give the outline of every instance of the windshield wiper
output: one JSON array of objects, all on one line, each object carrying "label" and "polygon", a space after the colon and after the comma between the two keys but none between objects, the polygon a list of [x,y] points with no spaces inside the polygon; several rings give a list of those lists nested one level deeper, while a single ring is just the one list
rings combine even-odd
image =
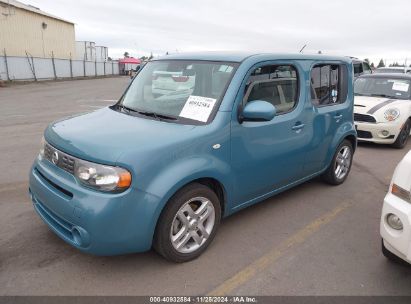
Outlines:
[{"label": "windshield wiper", "polygon": [[168,120],[177,121],[178,119],[174,117],[162,114],[154,113],[156,112],[145,111],[135,110],[135,112],[139,113],[139,114],[151,117],[153,117],[158,120],[162,121],[163,120]]},{"label": "windshield wiper", "polygon": [[128,107],[121,104],[119,104],[118,103],[117,108],[120,109],[125,112],[125,113],[130,114],[131,111],[135,112],[136,110],[133,109]]},{"label": "windshield wiper", "polygon": [[370,94],[370,96],[377,97],[394,98],[392,97],[394,96],[390,96],[385,94]]},{"label": "windshield wiper", "polygon": [[154,112],[147,111],[143,111],[135,109],[120,104],[116,106],[126,113],[130,115],[131,115],[131,112],[134,112],[143,115],[155,118],[156,119],[161,121],[164,120],[168,120],[177,121],[178,119],[174,117],[162,114],[158,114]]}]

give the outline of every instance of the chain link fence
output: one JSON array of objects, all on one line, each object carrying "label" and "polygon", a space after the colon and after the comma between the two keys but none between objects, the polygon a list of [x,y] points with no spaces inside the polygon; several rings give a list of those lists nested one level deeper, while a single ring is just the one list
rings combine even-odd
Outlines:
[{"label": "chain link fence", "polygon": [[45,58],[33,57],[29,55],[25,57],[21,57],[2,55],[0,58],[0,80],[10,81],[19,80],[29,81],[61,79],[84,77],[93,77],[102,76],[119,75],[120,73],[118,61],[99,62],[95,62],[83,60],[59,59],[55,58]]}]

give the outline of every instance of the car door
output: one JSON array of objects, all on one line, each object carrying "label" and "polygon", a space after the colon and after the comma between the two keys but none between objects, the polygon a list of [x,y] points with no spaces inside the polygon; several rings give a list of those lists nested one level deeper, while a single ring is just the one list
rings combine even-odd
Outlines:
[{"label": "car door", "polygon": [[327,165],[327,159],[329,158],[330,148],[337,133],[340,127],[343,122],[352,120],[352,112],[347,109],[349,105],[345,102],[347,97],[347,70],[345,65],[337,63],[323,63],[312,66],[310,78],[311,88],[311,100],[307,102],[311,104],[311,109],[307,114],[312,122],[313,136],[311,141],[307,148],[306,162],[304,166],[305,175],[309,175],[314,174],[324,169]]},{"label": "car door", "polygon": [[253,68],[249,74],[247,82],[248,89],[242,98],[242,107],[248,102],[256,100],[263,100],[271,103],[275,106],[277,114],[271,121],[238,121],[236,112],[234,111],[231,127],[231,163],[233,172],[234,200],[237,205],[244,204],[253,199],[285,186],[301,178],[303,171],[304,156],[306,152],[305,147],[308,142],[307,131],[305,127],[306,121],[303,114],[304,110],[305,91],[303,87],[305,83],[301,69],[294,64],[283,64],[279,65],[266,65]]}]

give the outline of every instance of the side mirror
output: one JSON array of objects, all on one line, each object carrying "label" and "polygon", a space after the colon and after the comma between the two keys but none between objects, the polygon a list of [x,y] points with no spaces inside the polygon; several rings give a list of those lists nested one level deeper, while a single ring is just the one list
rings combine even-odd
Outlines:
[{"label": "side mirror", "polygon": [[276,110],[274,106],[270,103],[266,101],[259,100],[255,100],[255,101],[248,102],[244,108],[241,114],[241,121],[270,121],[274,118],[276,114]]}]

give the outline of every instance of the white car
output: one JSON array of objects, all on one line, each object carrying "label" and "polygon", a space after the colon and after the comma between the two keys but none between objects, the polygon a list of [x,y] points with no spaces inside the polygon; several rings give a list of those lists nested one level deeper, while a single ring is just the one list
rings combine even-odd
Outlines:
[{"label": "white car", "polygon": [[382,68],[378,68],[373,72],[376,73],[411,73],[411,67],[380,67]]},{"label": "white car", "polygon": [[390,144],[394,147],[398,148],[402,148],[407,144],[411,129],[411,75],[405,74],[370,74],[361,76],[355,81],[354,90],[355,95],[354,104],[354,120],[356,127],[359,141],[364,141],[373,142],[379,144]]},{"label": "white car", "polygon": [[194,88],[195,80],[195,75],[183,75],[183,72],[179,71],[174,72],[162,71],[154,71],[153,74],[152,86],[152,90],[153,94],[163,95],[172,94],[178,91],[192,89]]},{"label": "white car", "polygon": [[382,253],[388,258],[395,260],[402,260],[411,263],[411,197],[410,193],[411,187],[411,150],[396,167],[391,183],[389,191],[384,200],[380,225],[380,232],[382,239]]}]

